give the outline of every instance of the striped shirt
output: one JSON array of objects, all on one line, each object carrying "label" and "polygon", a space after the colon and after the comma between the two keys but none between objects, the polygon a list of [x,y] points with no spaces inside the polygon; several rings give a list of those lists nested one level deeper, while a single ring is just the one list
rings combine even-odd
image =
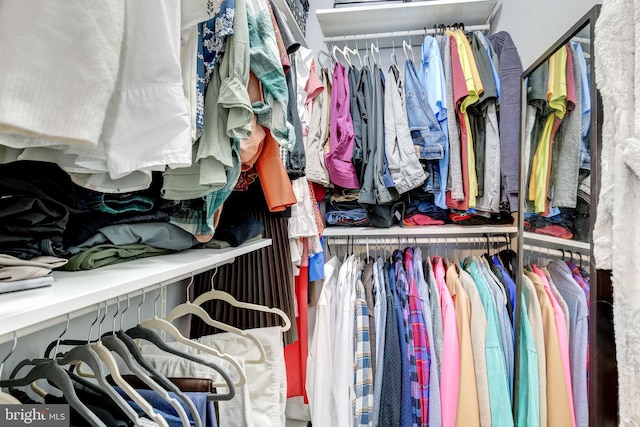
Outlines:
[{"label": "striped shirt", "polygon": [[413,426],[422,426],[422,415],[421,400],[422,392],[418,376],[418,372],[414,342],[413,331],[410,319],[409,293],[409,285],[407,275],[404,269],[403,262],[403,257],[401,251],[397,251],[394,255],[395,260],[396,284],[402,307],[403,321],[405,328],[405,342],[407,346],[410,371],[410,386],[412,405],[412,416]]},{"label": "striped shirt", "polygon": [[413,334],[418,380],[420,387],[420,393],[422,426],[428,426],[429,385],[431,360],[428,337],[425,326],[422,307],[422,303],[420,299],[413,269],[413,249],[407,248],[404,255],[404,263],[408,278],[409,286],[410,323]]}]

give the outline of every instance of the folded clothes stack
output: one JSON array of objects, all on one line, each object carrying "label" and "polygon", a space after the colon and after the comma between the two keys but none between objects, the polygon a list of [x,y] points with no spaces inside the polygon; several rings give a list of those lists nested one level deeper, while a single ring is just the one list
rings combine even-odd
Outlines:
[{"label": "folded clothes stack", "polygon": [[55,280],[51,274],[52,270],[65,265],[68,260],[49,256],[42,256],[34,257],[29,260],[22,259],[5,254],[0,254],[0,293],[5,293],[44,287],[51,286]]}]

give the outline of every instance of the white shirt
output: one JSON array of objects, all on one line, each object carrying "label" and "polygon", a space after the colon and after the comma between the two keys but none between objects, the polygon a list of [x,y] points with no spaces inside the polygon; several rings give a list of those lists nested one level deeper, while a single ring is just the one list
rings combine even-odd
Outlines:
[{"label": "white shirt", "polygon": [[333,421],[331,417],[335,412],[332,394],[333,372],[334,366],[332,361],[333,357],[333,337],[335,337],[335,319],[332,315],[332,304],[335,300],[337,288],[338,274],[341,264],[337,257],[333,257],[324,265],[324,282],[316,308],[315,326],[309,350],[307,361],[307,369],[306,388],[311,414],[311,421],[314,426],[322,426]]}]

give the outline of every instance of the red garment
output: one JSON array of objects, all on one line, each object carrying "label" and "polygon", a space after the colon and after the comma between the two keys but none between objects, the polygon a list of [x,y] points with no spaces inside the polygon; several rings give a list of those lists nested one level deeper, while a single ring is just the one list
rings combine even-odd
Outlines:
[{"label": "red garment", "polygon": [[434,219],[425,214],[415,214],[414,216],[406,217],[403,221],[404,226],[417,226],[438,225],[443,225],[444,221],[438,219]]},{"label": "red garment", "polygon": [[559,225],[551,224],[553,225],[549,225],[539,228],[533,230],[535,233],[540,234],[552,236],[565,239],[572,239],[573,235],[569,230]]},{"label": "red garment", "polygon": [[460,109],[460,104],[464,98],[468,96],[469,94],[459,56],[456,39],[450,35],[450,42],[453,83],[455,108],[460,130],[460,140],[450,142],[460,144],[461,161],[463,181],[464,200],[457,200],[452,198],[448,190],[446,194],[446,203],[448,208],[467,211],[469,207],[469,171],[468,158],[467,135],[470,130],[466,128],[464,116]]},{"label": "red garment", "polygon": [[[306,405],[308,402],[305,386],[306,380],[306,366],[308,354],[308,266],[300,266],[300,274],[295,277],[295,291],[298,310],[297,311],[296,324],[298,332],[298,340],[285,347],[284,351],[287,379],[287,398],[299,396],[303,396]],[[303,257],[308,256],[303,253]]]},{"label": "red garment", "polygon": [[326,197],[327,193],[327,191],[325,187],[321,185],[316,183],[312,183],[313,185],[315,196],[315,201],[319,203],[324,201]]}]

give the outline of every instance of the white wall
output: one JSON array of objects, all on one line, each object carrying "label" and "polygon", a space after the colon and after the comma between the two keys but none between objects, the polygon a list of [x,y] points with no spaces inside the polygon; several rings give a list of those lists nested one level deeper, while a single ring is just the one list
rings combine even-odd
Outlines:
[{"label": "white wall", "polygon": [[494,21],[494,31],[505,31],[509,32],[519,52],[522,61],[523,69],[527,68],[567,31],[596,4],[602,3],[602,1],[594,0],[503,0],[502,8]]},{"label": "white wall", "polygon": [[[510,33],[519,52],[522,61],[523,69],[527,68],[540,56],[576,22],[596,4],[601,3],[603,0],[503,0],[502,7],[494,21],[494,31],[506,31]],[[324,48],[322,41],[323,37],[315,12],[318,9],[333,8],[333,0],[311,0],[306,37],[310,49],[317,53],[319,49]],[[418,40],[413,40],[414,46]],[[402,56],[401,52],[396,53]]]}]

